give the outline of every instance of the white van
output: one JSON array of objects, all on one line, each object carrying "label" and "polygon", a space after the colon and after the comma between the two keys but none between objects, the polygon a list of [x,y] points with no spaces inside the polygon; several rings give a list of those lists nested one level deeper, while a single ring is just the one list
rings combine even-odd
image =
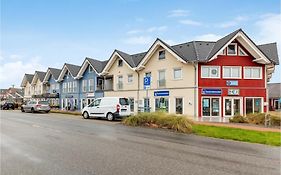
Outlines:
[{"label": "white van", "polygon": [[102,98],[98,98],[94,100],[91,104],[83,108],[82,113],[82,115],[84,119],[88,119],[90,117],[97,117],[106,118],[109,120],[113,120],[117,118],[122,118],[130,115],[130,108],[129,101],[127,98],[119,97],[104,97]]}]

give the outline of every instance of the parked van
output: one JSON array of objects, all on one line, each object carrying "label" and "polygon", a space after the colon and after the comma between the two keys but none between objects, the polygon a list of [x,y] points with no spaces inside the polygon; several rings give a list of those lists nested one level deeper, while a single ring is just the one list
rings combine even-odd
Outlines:
[{"label": "parked van", "polygon": [[89,105],[83,108],[82,113],[82,115],[84,119],[88,119],[90,117],[97,117],[106,118],[111,121],[117,118],[122,118],[130,115],[130,108],[129,101],[127,98],[119,97],[105,97],[101,98],[98,98],[95,100]]}]

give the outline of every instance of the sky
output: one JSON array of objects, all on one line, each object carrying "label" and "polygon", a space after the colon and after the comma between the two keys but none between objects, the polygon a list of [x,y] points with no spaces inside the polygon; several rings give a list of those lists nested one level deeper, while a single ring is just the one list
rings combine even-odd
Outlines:
[{"label": "sky", "polygon": [[[171,45],[196,40],[215,41],[241,27],[253,40],[257,44],[277,42],[279,57],[281,57],[281,29],[280,0],[272,0],[259,1],[255,0],[238,0],[234,1],[216,0],[209,1],[203,0],[172,0],[168,1],[158,0],[106,0],[102,1],[97,0],[1,0],[1,37],[0,60],[0,88],[7,88],[13,85],[19,87],[25,72],[33,74],[35,70],[46,71],[48,67],[61,68],[65,62],[73,64],[81,65],[86,56],[101,60],[109,59],[115,48],[131,54],[147,51],[154,41],[159,38]],[[277,66],[270,82],[281,82],[281,67]]]}]

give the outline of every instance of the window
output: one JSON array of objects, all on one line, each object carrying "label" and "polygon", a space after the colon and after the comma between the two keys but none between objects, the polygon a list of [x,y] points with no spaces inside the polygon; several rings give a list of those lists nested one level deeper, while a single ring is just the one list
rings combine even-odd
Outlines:
[{"label": "window", "polygon": [[260,113],[263,112],[262,107],[262,98],[258,97],[257,98],[255,97],[253,98],[249,97],[251,98],[246,97],[246,114],[256,113]]},{"label": "window", "polygon": [[240,56],[247,56],[246,52],[240,47],[239,47],[238,51],[239,49],[238,54]]},{"label": "window", "polygon": [[93,71],[93,67],[89,65],[89,73],[92,73]]},{"label": "window", "polygon": [[68,92],[72,92],[72,82],[68,82]]},{"label": "window", "polygon": [[133,112],[134,112],[134,98],[129,98],[130,111]]},{"label": "window", "polygon": [[160,52],[159,50],[159,60],[165,59],[165,50],[161,50]]},{"label": "window", "polygon": [[183,114],[183,98],[176,98],[175,101],[176,102],[175,104],[176,106],[175,105],[176,113],[177,114]]},{"label": "window", "polygon": [[151,72],[146,72],[145,75],[145,77],[151,77]]},{"label": "window", "polygon": [[89,105],[89,107],[99,106],[101,101],[101,99],[98,99],[96,100]]},{"label": "window", "polygon": [[201,69],[201,78],[220,78],[220,67],[218,66],[202,66]]},{"label": "window", "polygon": [[158,111],[163,111],[168,112],[169,110],[169,99],[167,98],[162,97],[160,98],[156,98],[155,101],[155,110]]},{"label": "window", "polygon": [[223,78],[241,78],[241,67],[237,66],[232,67],[228,66],[224,66],[223,69]]},{"label": "window", "polygon": [[202,98],[202,115],[205,116],[219,116],[220,107],[219,103],[220,105],[220,99],[216,97],[206,97]]},{"label": "window", "polygon": [[85,92],[87,91],[87,80],[83,80],[82,83],[82,91]]},{"label": "window", "polygon": [[123,65],[123,60],[119,59],[118,62],[118,67],[122,67]]},{"label": "window", "polygon": [[128,83],[132,83],[133,81],[133,75],[131,74],[129,75],[128,76]]},{"label": "window", "polygon": [[88,81],[89,83],[88,88],[90,89],[87,89],[91,92],[95,91],[94,90],[94,80],[93,79],[89,79]]},{"label": "window", "polygon": [[262,67],[244,67],[244,79],[261,79],[262,77]]},{"label": "window", "polygon": [[67,83],[65,81],[63,84],[63,93],[67,93]]},{"label": "window", "polygon": [[118,89],[120,89],[118,90],[123,89],[123,76],[121,75],[122,76],[118,76],[117,90]]},{"label": "window", "polygon": [[227,54],[230,55],[237,55],[237,44],[236,43],[232,43],[228,45],[227,50]]},{"label": "window", "polygon": [[174,71],[174,78],[175,80],[182,79],[182,69],[180,68],[175,68]]},{"label": "window", "polygon": [[150,112],[150,99],[148,98],[144,98],[144,112]]},{"label": "window", "polygon": [[54,84],[56,85],[55,88],[57,91],[59,88],[59,83]]},{"label": "window", "polygon": [[165,87],[166,83],[165,78],[165,70],[159,70],[158,73],[158,87]]},{"label": "window", "polygon": [[77,81],[74,81],[73,84],[73,92],[77,92]]}]

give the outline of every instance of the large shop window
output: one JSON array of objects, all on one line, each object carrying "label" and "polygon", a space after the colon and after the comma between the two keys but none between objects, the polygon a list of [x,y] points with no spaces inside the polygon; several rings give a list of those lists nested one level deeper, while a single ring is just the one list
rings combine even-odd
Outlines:
[{"label": "large shop window", "polygon": [[202,66],[201,69],[201,78],[220,78],[220,67],[218,66]]},{"label": "large shop window", "polygon": [[167,98],[162,97],[160,98],[156,98],[155,101],[155,111],[164,111],[168,112],[169,110],[169,99]]},{"label": "large shop window", "polygon": [[202,112],[203,116],[219,116],[220,106],[220,99],[216,97],[204,97],[202,100]]},{"label": "large shop window", "polygon": [[176,99],[175,102],[176,100],[175,106],[176,104],[175,108],[176,106],[176,114],[183,114],[183,98],[176,98]]},{"label": "large shop window", "polygon": [[223,78],[237,78],[237,79],[241,78],[241,67],[239,66],[234,66],[232,67],[228,66],[224,66],[223,69]]},{"label": "large shop window", "polygon": [[261,79],[262,77],[262,67],[244,67],[244,79]]},{"label": "large shop window", "polygon": [[144,112],[150,112],[150,99],[148,98],[144,98]]},{"label": "large shop window", "polygon": [[246,114],[255,113],[261,113],[262,111],[262,98],[246,98]]}]

